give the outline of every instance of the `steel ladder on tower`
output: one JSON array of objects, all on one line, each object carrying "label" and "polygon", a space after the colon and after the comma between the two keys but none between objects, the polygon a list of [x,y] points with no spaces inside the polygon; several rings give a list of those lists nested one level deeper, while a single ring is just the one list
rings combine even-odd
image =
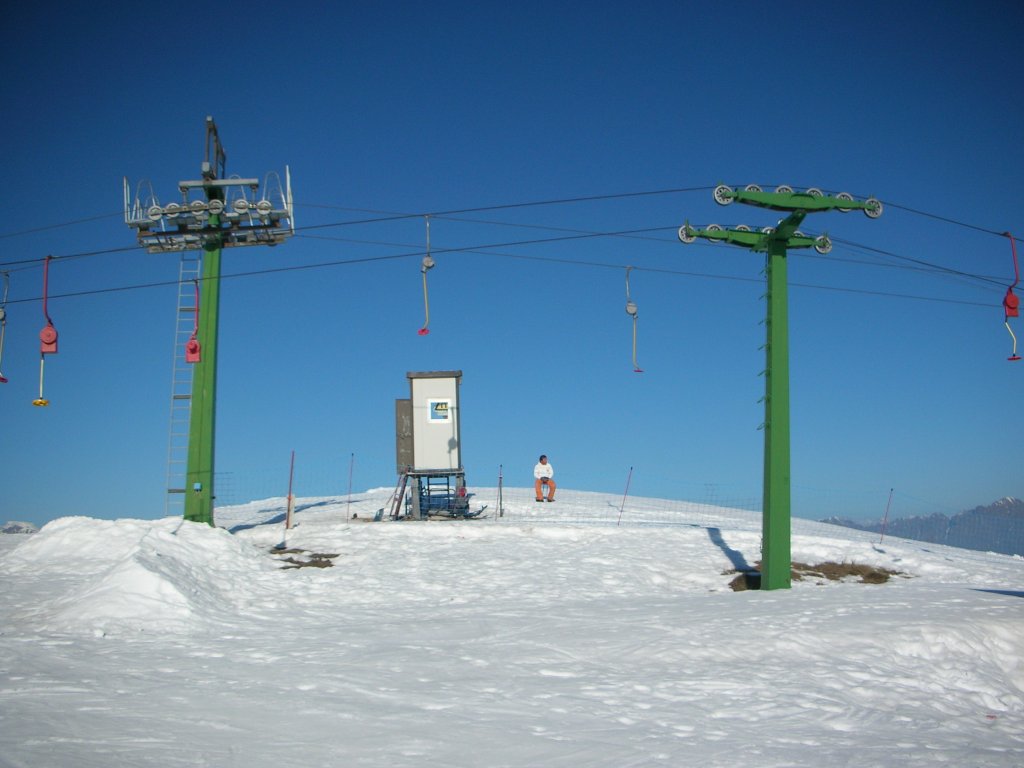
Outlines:
[{"label": "steel ladder on tower", "polygon": [[195,328],[196,314],[196,281],[200,279],[202,251],[184,251],[180,262],[177,311],[175,331],[168,438],[167,489],[165,512],[168,516],[183,516],[187,486],[187,474],[193,374],[194,365],[185,361],[185,348]]}]

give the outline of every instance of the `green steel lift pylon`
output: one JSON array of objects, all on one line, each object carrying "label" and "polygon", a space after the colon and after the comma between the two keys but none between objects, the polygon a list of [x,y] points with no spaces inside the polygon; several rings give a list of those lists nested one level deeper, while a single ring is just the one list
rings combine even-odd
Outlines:
[{"label": "green steel lift pylon", "polygon": [[761,590],[785,589],[791,587],[791,494],[787,252],[791,248],[812,248],[825,255],[833,245],[826,234],[814,238],[806,236],[797,229],[809,213],[832,210],[847,211],[859,209],[872,219],[881,215],[883,205],[874,197],[859,202],[845,192],[830,197],[813,188],[798,194],[788,187],[779,187],[773,192],[765,192],[753,184],[740,191],[720,184],[712,193],[716,202],[725,206],[735,201],[790,213],[774,227],[766,227],[758,231],[743,225],[728,229],[713,224],[699,230],[686,223],[677,232],[682,243],[692,243],[698,238],[736,245],[766,254],[767,314],[765,417],[763,427],[765,435],[762,540]]},{"label": "green steel lift pylon", "polygon": [[[187,250],[203,250],[197,327],[190,343],[196,346],[185,359],[194,366],[190,402],[188,448],[184,489],[172,489],[185,492],[184,519],[213,525],[216,397],[221,256],[223,248],[257,245],[277,245],[295,232],[290,175],[286,167],[284,186],[275,172],[267,175],[262,196],[258,199],[259,180],[254,178],[225,178],[226,156],[212,117],[206,117],[206,157],[201,168],[202,179],[178,182],[182,201],[161,205],[150,187],[143,182],[133,196],[126,178],[124,182],[125,222],[137,231],[139,243],[151,253],[180,252]],[[202,194],[202,198],[192,199],[192,193]]]},{"label": "green steel lift pylon", "polygon": [[[203,253],[196,337],[201,340],[201,352],[194,366],[185,490],[184,519],[213,525],[216,397],[221,255],[224,240],[220,231],[225,195],[224,187],[206,183],[202,188],[207,202],[209,234],[201,241]],[[212,182],[223,176],[226,168],[226,156],[213,119],[208,117],[206,123],[206,158],[201,168],[202,181]]]},{"label": "green steel lift pylon", "polygon": [[[214,236],[204,245],[197,338],[202,340],[200,360],[195,364],[192,388],[184,513],[185,520],[213,525],[216,390],[221,262],[221,241],[219,236]],[[211,227],[219,224],[216,215],[210,215]],[[213,188],[207,194],[220,193],[223,200],[223,191]]]}]

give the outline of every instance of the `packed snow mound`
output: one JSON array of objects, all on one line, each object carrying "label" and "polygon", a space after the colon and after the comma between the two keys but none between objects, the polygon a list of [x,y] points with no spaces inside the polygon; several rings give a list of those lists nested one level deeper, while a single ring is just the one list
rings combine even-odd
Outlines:
[{"label": "packed snow mound", "polygon": [[[793,561],[871,564],[901,573],[878,585],[807,577],[778,592],[732,592],[729,582],[761,557],[760,515],[747,511],[559,489],[558,504],[535,504],[531,489],[504,489],[503,514],[470,521],[370,522],[392,491],[377,489],[351,497],[296,498],[293,529],[284,531],[285,498],[264,499],[215,513],[222,530],[180,521],[60,519],[0,555],[0,683],[4,704],[0,764],[118,768],[180,764],[278,768],[284,764],[394,766],[555,766],[693,765],[722,768],[752,759],[762,766],[800,765],[1016,768],[1024,763],[1024,559],[889,538],[804,520],[793,520]],[[286,561],[319,554],[333,566],[284,568]],[[474,489],[474,502],[496,498],[489,489]]]},{"label": "packed snow mound", "polygon": [[237,599],[259,584],[259,576],[276,569],[266,556],[223,530],[171,518],[155,521],[131,520],[108,521],[73,516],[51,522],[0,561],[0,574],[12,578],[30,574],[60,588],[44,593],[24,617],[45,630],[60,632],[90,632],[97,635],[128,631],[177,632],[200,628],[238,610]]},{"label": "packed snow mound", "polygon": [[[177,519],[109,521],[74,516],[53,521],[0,559],[0,575],[40,585],[38,598],[18,616],[42,631],[102,634],[129,632],[174,633],[210,630],[242,611],[255,620],[276,620],[281,606],[302,607],[307,600],[268,552],[283,539],[302,552],[334,553],[348,589],[332,598],[347,608],[384,603],[395,605],[451,599],[470,604],[499,600],[533,580],[529,599],[539,605],[558,599],[570,583],[579,596],[603,595],[635,600],[653,593],[672,594],[727,592],[736,572],[752,569],[760,554],[759,516],[739,510],[683,506],[666,511],[682,517],[653,536],[650,529],[593,524],[606,514],[617,522],[623,510],[600,493],[562,491],[562,504],[536,506],[528,489],[507,489],[506,517],[459,524],[365,523],[392,493],[381,487],[364,493],[352,503],[326,498],[298,500],[295,529],[285,532],[279,522],[286,499],[267,499],[218,513],[218,522],[231,524],[233,532]],[[980,554],[943,555],[943,548],[893,540],[880,547],[869,537],[811,521],[794,521],[793,560],[814,564],[829,561],[887,568],[909,577],[990,586],[990,571],[974,567],[986,559]],[[624,518],[646,521],[666,512],[664,500],[630,499]],[[458,552],[457,560],[478,561],[480,573],[461,567],[435,568],[440,558]],[[532,575],[539,561],[545,563],[547,578],[536,581]],[[821,579],[793,585],[797,588],[824,585]],[[395,590],[395,581],[417,588]],[[640,562],[631,554],[645,549]],[[580,576],[595,567],[592,577]]]}]

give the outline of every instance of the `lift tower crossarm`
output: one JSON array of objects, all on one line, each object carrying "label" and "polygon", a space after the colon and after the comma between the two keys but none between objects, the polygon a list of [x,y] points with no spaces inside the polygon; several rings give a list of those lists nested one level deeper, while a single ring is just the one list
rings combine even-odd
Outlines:
[{"label": "lift tower crossarm", "polygon": [[813,248],[824,255],[831,250],[832,244],[826,233],[813,238],[796,230],[806,216],[806,211],[795,211],[783,220],[774,228],[768,227],[758,231],[743,225],[732,228],[723,228],[714,224],[704,228],[695,228],[687,222],[679,229],[678,238],[685,243],[692,243],[698,238],[704,239],[714,242],[722,242],[745,247],[755,252],[768,252],[772,244],[781,244],[788,249]]},{"label": "lift tower crossarm", "polygon": [[814,187],[804,192],[795,192],[787,187],[783,187],[773,192],[765,192],[753,185],[741,190],[735,190],[726,185],[718,185],[713,192],[713,197],[719,204],[726,205],[736,201],[750,205],[780,211],[795,211],[816,212],[834,210],[845,212],[852,210],[862,210],[869,218],[876,218],[882,214],[882,203],[875,198],[870,197],[862,201],[857,200],[847,193],[841,192],[834,196],[827,196]]}]

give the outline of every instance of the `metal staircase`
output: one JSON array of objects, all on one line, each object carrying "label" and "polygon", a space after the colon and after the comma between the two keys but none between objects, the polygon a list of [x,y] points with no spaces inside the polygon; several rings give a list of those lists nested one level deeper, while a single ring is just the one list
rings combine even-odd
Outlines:
[{"label": "metal staircase", "polygon": [[195,366],[185,361],[185,347],[195,328],[196,296],[196,281],[200,279],[202,251],[186,251],[182,253],[179,271],[178,297],[173,360],[168,438],[167,489],[165,512],[168,516],[183,516],[187,486],[186,479],[189,441],[193,371]]}]

